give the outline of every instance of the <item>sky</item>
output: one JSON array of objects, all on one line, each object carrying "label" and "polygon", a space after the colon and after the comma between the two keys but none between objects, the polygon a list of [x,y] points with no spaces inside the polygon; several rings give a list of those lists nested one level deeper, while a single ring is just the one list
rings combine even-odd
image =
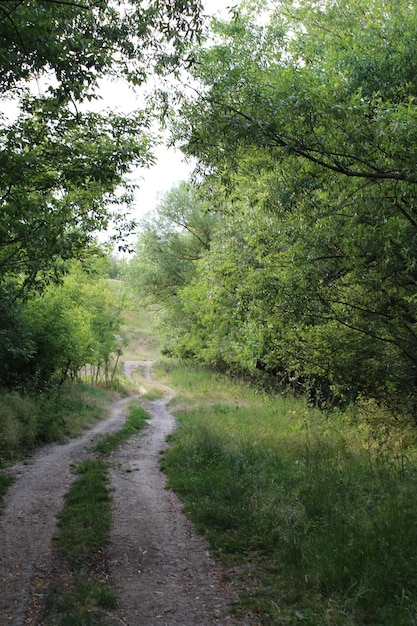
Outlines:
[{"label": "sky", "polygon": [[[156,164],[149,168],[141,168],[134,171],[130,177],[139,187],[135,194],[135,206],[131,217],[140,218],[154,208],[158,202],[158,196],[169,190],[174,184],[182,180],[186,180],[191,174],[192,168],[190,164],[186,164],[180,151],[168,148],[164,145],[159,145],[153,151],[156,158]],[[93,108],[118,110],[124,113],[129,113],[142,106],[140,91],[137,96],[127,84],[116,82],[101,85],[100,94],[101,99]],[[159,129],[155,127],[155,132],[159,134]]]},{"label": "sky", "polygon": [[[186,164],[180,151],[160,145],[155,151],[157,163],[149,169],[136,170],[132,178],[141,186],[135,193],[135,204],[132,214],[132,218],[139,219],[157,206],[159,197],[169,190],[175,184],[190,177],[193,168],[191,164]],[[134,95],[127,85],[110,85],[102,90],[102,105],[106,108],[118,108],[124,112],[134,111],[135,106],[140,106],[140,95],[136,100]],[[227,16],[229,7],[237,5],[239,0],[204,0],[205,12],[210,15],[219,15]]]}]

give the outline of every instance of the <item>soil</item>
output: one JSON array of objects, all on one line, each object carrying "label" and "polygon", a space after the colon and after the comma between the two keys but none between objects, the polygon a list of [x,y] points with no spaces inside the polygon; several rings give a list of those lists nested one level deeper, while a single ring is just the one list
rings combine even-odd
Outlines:
[{"label": "soil", "polygon": [[[159,466],[160,455],[166,445],[166,437],[175,427],[175,420],[166,407],[173,393],[168,390],[165,398],[150,403],[145,407],[151,415],[150,425],[145,432],[132,438],[109,458],[112,463],[111,479],[114,511],[111,544],[106,556],[108,571],[119,599],[118,609],[107,617],[109,626],[222,626],[248,623],[230,616],[230,606],[235,597],[233,577],[211,558],[203,538],[198,535],[182,511],[181,505],[174,493],[167,488],[166,479]],[[11,470],[16,478],[6,498],[0,521],[0,626],[39,626],[42,605],[54,581],[59,575],[59,563],[54,554],[52,538],[56,529],[55,517],[62,507],[64,495],[72,482],[71,464],[89,456],[87,449],[102,434],[118,429],[124,421],[131,397],[115,403],[109,417],[83,436],[64,445],[49,445],[39,450],[27,461],[16,464]],[[148,380],[151,376],[151,361],[136,361],[123,364],[128,376],[139,369]]]}]

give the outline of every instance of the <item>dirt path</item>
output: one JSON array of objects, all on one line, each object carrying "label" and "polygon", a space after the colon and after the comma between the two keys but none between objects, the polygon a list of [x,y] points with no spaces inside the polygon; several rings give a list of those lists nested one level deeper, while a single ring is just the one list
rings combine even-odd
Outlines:
[{"label": "dirt path", "polygon": [[[110,458],[115,464],[112,474],[114,513],[111,547],[109,553],[110,570],[120,601],[117,613],[110,617],[109,624],[131,626],[221,626],[236,623],[226,616],[232,597],[231,587],[223,580],[223,574],[210,558],[205,544],[195,532],[183,514],[175,494],[166,489],[166,480],[159,468],[160,451],[164,448],[166,436],[174,429],[174,420],[166,408],[170,395],[163,399],[152,402],[148,408],[153,418],[146,432],[132,439]],[[27,465],[20,463],[13,467],[16,480],[9,493],[0,520],[0,626],[22,626],[32,623],[27,618],[28,609],[42,593],[53,573],[54,563],[50,541],[55,531],[55,517],[62,507],[64,495],[74,478],[70,471],[70,465],[86,456],[86,449],[98,435],[115,430],[123,423],[130,398],[116,403],[109,417],[86,435],[65,445],[50,445],[39,450]],[[146,378],[150,378],[151,361],[125,363],[125,372],[130,376],[135,369],[141,368]]]},{"label": "dirt path", "polygon": [[53,572],[53,562],[51,539],[56,529],[55,516],[62,508],[64,496],[75,476],[70,472],[70,465],[86,456],[85,448],[91,445],[97,436],[118,429],[124,421],[129,398],[116,402],[109,417],[83,436],[65,445],[53,444],[43,447],[32,456],[29,462],[16,464],[11,470],[17,479],[9,491],[0,519],[0,626],[21,626],[28,623],[26,619],[27,610],[35,594],[42,594],[42,589]]},{"label": "dirt path", "polygon": [[[233,594],[222,579],[222,574],[210,558],[205,544],[182,513],[181,506],[174,493],[166,489],[166,479],[159,466],[160,451],[165,447],[166,436],[172,432],[175,424],[172,416],[165,408],[172,396],[168,395],[163,399],[152,402],[148,408],[152,418],[150,426],[143,436],[132,439],[112,457],[116,467],[112,475],[114,494],[114,519],[112,547],[110,551],[110,566],[111,576],[116,582],[120,606],[117,624],[121,623],[131,626],[207,626],[233,623],[227,616],[227,611]],[[147,377],[150,378],[150,364],[147,364]],[[143,367],[144,363],[137,362],[137,367]]]}]

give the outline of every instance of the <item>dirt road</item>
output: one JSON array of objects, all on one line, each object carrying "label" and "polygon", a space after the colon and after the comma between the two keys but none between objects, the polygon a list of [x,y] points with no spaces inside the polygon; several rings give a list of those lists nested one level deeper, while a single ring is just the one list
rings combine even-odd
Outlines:
[{"label": "dirt road", "polygon": [[[108,555],[111,575],[120,600],[117,612],[109,616],[109,625],[142,626],[221,626],[235,623],[228,615],[229,605],[233,598],[232,587],[224,581],[224,574],[209,556],[204,542],[195,532],[183,513],[175,494],[166,489],[166,480],[159,467],[160,452],[164,448],[166,436],[174,429],[174,420],[166,408],[170,394],[163,399],[154,401],[147,408],[153,418],[146,432],[133,438],[111,457],[114,467],[111,474],[114,503],[112,542]],[[124,420],[130,398],[116,402],[109,417],[86,435],[65,445],[50,445],[39,450],[27,464],[19,463],[12,469],[17,478],[9,493],[0,520],[0,626],[23,626],[29,624],[28,611],[37,596],[41,596],[55,568],[51,540],[55,530],[55,517],[62,507],[63,497],[74,478],[69,465],[87,456],[86,448],[100,435],[118,429]],[[140,368],[149,379],[151,363],[137,361],[124,364],[127,375]]]}]

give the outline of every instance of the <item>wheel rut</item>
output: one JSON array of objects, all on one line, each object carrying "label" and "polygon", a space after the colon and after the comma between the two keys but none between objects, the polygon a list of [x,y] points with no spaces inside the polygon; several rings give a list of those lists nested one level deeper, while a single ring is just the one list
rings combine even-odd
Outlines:
[{"label": "wheel rut", "polygon": [[[173,394],[167,389],[167,396],[145,405],[152,418],[146,431],[132,438],[110,457],[112,468],[110,472],[113,500],[113,520],[111,542],[107,555],[109,573],[119,599],[119,605],[116,611],[108,615],[108,625],[113,626],[223,626],[244,623],[230,617],[230,605],[235,595],[231,581],[222,568],[210,557],[206,543],[196,532],[184,514],[178,498],[167,486],[167,481],[159,466],[161,452],[165,449],[167,436],[175,429],[175,420],[166,408]],[[63,497],[74,479],[71,464],[88,456],[88,448],[100,435],[119,429],[125,419],[131,396],[115,403],[108,417],[83,436],[64,445],[51,444],[40,449],[27,461],[16,464],[11,470],[16,479],[7,496],[0,518],[0,626],[38,626],[36,607],[47,593],[56,567],[51,540],[56,530],[56,516],[63,506]],[[130,361],[124,363],[124,371],[129,376],[138,371],[147,381],[151,379],[151,361]]]}]

